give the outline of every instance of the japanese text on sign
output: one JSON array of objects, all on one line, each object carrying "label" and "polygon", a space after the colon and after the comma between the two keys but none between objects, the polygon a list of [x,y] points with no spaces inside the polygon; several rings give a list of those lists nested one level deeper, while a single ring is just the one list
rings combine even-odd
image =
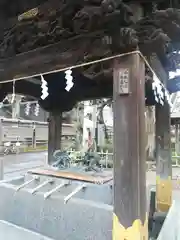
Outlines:
[{"label": "japanese text on sign", "polygon": [[119,74],[118,78],[119,82],[118,91],[119,89],[119,94],[129,94],[129,69],[120,69],[118,74]]}]

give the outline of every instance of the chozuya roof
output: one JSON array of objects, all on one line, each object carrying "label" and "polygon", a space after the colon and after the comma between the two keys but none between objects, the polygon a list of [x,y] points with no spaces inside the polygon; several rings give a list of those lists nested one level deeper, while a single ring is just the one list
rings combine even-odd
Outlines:
[{"label": "chozuya roof", "polygon": [[[179,32],[180,16],[177,1],[172,1],[171,5],[164,1],[155,1],[151,2],[143,1],[136,1],[136,3],[143,2],[142,7],[143,17],[137,21],[137,12],[135,7],[131,5],[130,1],[110,0],[80,0],[76,1],[68,0],[67,2],[54,0],[46,1],[41,0],[27,1],[19,1],[19,4],[12,2],[10,6],[8,1],[5,2],[1,1],[1,11],[3,11],[6,18],[16,17],[3,23],[3,26],[0,27],[1,33],[0,39],[1,43],[1,57],[8,57],[19,53],[26,52],[44,46],[62,41],[64,39],[70,39],[76,36],[86,35],[92,33],[89,38],[95,34],[98,38],[94,38],[91,47],[98,49],[98,45],[103,43],[109,47],[112,51],[121,52],[132,50],[138,46],[145,55],[149,55],[153,52],[157,53],[164,65],[170,69],[175,67],[174,56],[174,50],[179,49],[180,36]],[[102,38],[101,42],[95,43],[97,39]],[[32,9],[24,14],[21,12]],[[67,44],[64,41],[64,46]]]},{"label": "chozuya roof", "polygon": [[[65,66],[70,66],[74,64],[93,60],[119,53],[131,51],[138,48],[151,62],[151,56],[154,52],[160,60],[163,66],[167,71],[174,70],[178,67],[180,42],[180,15],[179,4],[176,4],[177,1],[171,1],[171,5],[168,1],[141,1],[141,8],[139,8],[129,1],[111,0],[80,0],[76,1],[70,0],[65,1],[61,0],[53,0],[45,1],[41,0],[27,1],[20,1],[20,4],[13,8],[15,3],[12,1],[11,5],[3,2],[0,11],[4,11],[0,27],[0,55],[1,59],[0,66],[1,69],[0,74],[0,80],[12,79],[17,76],[31,75],[45,71],[59,69]],[[81,68],[82,75],[89,79],[97,77],[98,79],[109,80],[109,76],[112,76],[109,63],[107,63]],[[40,86],[35,86],[29,82],[27,87],[27,81],[23,88],[22,83],[19,86],[24,94],[29,94],[30,90],[34,92],[35,98],[39,97]],[[138,8],[142,14],[137,17]],[[103,90],[106,87],[103,81]],[[6,89],[1,92],[6,94]],[[140,3],[140,1],[135,1],[135,3]],[[103,92],[101,97],[105,97]],[[24,90],[26,84],[26,91]],[[100,91],[98,88],[98,95]]]}]

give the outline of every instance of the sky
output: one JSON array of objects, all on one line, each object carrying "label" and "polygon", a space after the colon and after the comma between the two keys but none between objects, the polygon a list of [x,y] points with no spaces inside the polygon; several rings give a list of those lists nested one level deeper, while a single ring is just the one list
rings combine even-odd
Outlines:
[{"label": "sky", "polygon": [[175,71],[177,72],[169,72],[169,78],[171,79],[177,76],[180,76],[180,69],[179,69],[177,70]]}]

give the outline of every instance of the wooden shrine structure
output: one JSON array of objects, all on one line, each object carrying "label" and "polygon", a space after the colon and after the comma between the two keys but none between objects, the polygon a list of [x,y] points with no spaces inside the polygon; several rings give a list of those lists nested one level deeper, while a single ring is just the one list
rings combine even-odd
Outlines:
[{"label": "wooden shrine structure", "polygon": [[[146,190],[145,169],[145,149],[144,142],[145,126],[144,115],[145,105],[156,105],[157,194],[157,211],[167,211],[171,204],[172,187],[171,180],[170,131],[170,108],[165,98],[162,106],[157,104],[152,85],[155,73],[165,87],[168,80],[168,72],[176,70],[179,63],[180,35],[180,0],[154,0],[150,1],[142,0],[50,0],[0,0],[0,98],[1,102],[8,93],[12,93],[13,83],[17,93],[33,97],[38,100],[43,109],[50,112],[48,157],[50,164],[54,150],[59,149],[61,121],[61,113],[72,109],[78,101],[100,98],[114,97],[114,206],[113,229],[113,240],[126,239],[148,239],[147,228]],[[66,84],[65,71],[71,67],[74,85],[69,92],[65,90]],[[46,99],[41,100],[41,74],[47,83],[49,95]],[[126,75],[125,85],[120,85],[119,80],[122,73]],[[146,58],[153,72],[145,64],[142,55]],[[121,56],[111,59],[107,58],[120,54]],[[85,64],[93,60],[93,64]],[[108,61],[98,61],[104,58]]]}]

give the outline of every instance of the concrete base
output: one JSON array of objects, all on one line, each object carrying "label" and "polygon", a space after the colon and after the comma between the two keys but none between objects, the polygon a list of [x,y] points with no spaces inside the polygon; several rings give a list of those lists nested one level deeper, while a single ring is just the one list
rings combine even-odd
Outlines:
[{"label": "concrete base", "polygon": [[158,239],[157,238],[160,232],[164,222],[167,215],[167,213],[161,212],[156,212],[156,191],[154,190],[153,189],[150,193],[149,213],[148,229],[149,233],[149,238],[152,240]]},{"label": "concrete base", "polygon": [[17,226],[13,224],[9,223],[5,221],[0,221],[0,239],[5,240],[22,240],[20,239],[29,240],[54,240],[41,235],[28,230]]},{"label": "concrete base", "polygon": [[168,239],[175,240],[180,240],[180,203],[179,199],[174,201],[173,202],[171,208],[170,208],[168,213],[165,219],[164,223],[157,239],[158,240],[170,240]]},{"label": "concrete base", "polygon": [[[80,182],[73,182],[71,185],[59,190],[48,198],[44,200],[44,193],[57,186],[61,182],[57,182],[41,189],[34,194],[31,194],[31,190],[46,179],[43,179],[36,183],[33,183],[17,191],[16,190],[19,185],[23,183],[18,181],[9,183],[0,184],[0,219],[7,221],[32,231],[54,239],[55,240],[83,240],[87,239],[100,240],[100,239],[107,240],[112,240],[112,190],[109,185],[103,185],[89,184],[85,190],[81,191],[67,202],[67,204],[64,203],[64,198],[74,190]],[[28,239],[24,237],[18,239]],[[1,239],[7,239],[6,237]]]}]

